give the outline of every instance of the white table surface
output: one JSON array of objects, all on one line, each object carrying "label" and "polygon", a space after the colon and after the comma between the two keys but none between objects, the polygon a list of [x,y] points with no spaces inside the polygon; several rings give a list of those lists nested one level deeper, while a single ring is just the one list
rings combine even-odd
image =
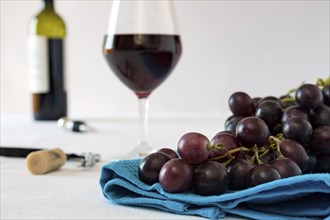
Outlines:
[{"label": "white table surface", "polygon": [[[58,127],[55,122],[35,122],[30,115],[1,114],[1,147],[19,147],[50,148],[59,147],[67,153],[75,153],[92,152],[101,154],[101,162],[89,170],[78,167],[78,162],[68,161],[59,170],[43,175],[32,175],[26,167],[25,158],[12,158],[1,156],[1,202],[0,219],[203,219],[196,216],[177,215],[153,209],[117,205],[106,200],[103,196],[98,182],[102,165],[130,151],[138,141],[138,132],[137,119],[133,117],[104,117],[88,116],[76,118],[85,121],[97,131],[82,133],[75,133]],[[155,148],[168,147],[175,149],[178,139],[185,133],[191,131],[201,132],[210,138],[222,129],[226,117],[203,116],[199,117],[187,115],[183,117],[178,116],[172,117],[167,116],[150,118],[150,142]],[[229,215],[225,219],[242,219],[235,216]]]}]

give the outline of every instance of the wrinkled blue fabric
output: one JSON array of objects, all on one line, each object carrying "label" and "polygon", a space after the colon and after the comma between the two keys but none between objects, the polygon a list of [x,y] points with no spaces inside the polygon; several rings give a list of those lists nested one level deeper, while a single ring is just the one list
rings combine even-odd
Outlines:
[{"label": "wrinkled blue fabric", "polygon": [[165,211],[179,214],[200,216],[211,219],[215,219],[222,218],[228,213],[255,219],[330,219],[330,174],[307,174],[278,180],[267,183],[244,190],[236,191],[229,191],[225,194],[214,196],[201,196],[191,193],[168,193],[162,189],[159,183],[148,185],[139,180],[138,173],[138,167],[141,159],[134,159],[132,160],[123,160],[113,161],[103,166],[99,182],[104,196],[109,200],[115,203],[125,205],[146,207],[159,209]]}]

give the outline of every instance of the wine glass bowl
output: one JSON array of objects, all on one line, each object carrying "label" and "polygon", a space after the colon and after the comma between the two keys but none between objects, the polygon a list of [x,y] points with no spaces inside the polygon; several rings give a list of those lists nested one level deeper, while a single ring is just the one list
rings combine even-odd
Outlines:
[{"label": "wine glass bowl", "polygon": [[[106,59],[110,67],[120,80],[140,98],[148,97],[154,89],[160,85],[165,80],[177,63],[181,54],[180,37],[176,35],[154,34],[138,34],[116,34],[115,36],[111,36],[113,43],[112,48],[110,49],[105,48],[104,53]],[[110,37],[106,37],[106,41]]]},{"label": "wine glass bowl", "polygon": [[178,31],[172,1],[150,1],[146,0],[126,1],[115,0],[112,3],[108,29],[103,44],[103,54],[111,70],[119,79],[124,84],[135,93],[139,100],[140,122],[140,129],[141,137],[139,145],[133,151],[129,157],[144,156],[153,150],[148,143],[148,97],[170,74],[175,67],[179,60],[182,52],[181,41]]}]

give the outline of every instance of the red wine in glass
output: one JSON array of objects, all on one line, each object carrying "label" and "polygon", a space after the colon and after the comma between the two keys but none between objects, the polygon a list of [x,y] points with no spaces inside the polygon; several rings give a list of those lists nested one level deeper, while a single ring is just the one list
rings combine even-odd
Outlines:
[{"label": "red wine in glass", "polygon": [[[140,98],[148,97],[152,91],[164,81],[176,65],[181,55],[182,50],[180,38],[178,35],[156,34],[118,34],[111,36],[113,40],[112,48],[104,49],[104,55],[107,62],[112,70],[123,83],[128,87]],[[107,41],[108,36],[106,36],[104,42]]]}]

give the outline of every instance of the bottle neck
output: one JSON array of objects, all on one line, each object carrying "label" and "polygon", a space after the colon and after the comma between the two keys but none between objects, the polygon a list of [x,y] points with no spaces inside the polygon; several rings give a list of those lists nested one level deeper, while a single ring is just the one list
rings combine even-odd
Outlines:
[{"label": "bottle neck", "polygon": [[49,10],[54,10],[54,0],[43,0],[43,5],[44,9]]}]

